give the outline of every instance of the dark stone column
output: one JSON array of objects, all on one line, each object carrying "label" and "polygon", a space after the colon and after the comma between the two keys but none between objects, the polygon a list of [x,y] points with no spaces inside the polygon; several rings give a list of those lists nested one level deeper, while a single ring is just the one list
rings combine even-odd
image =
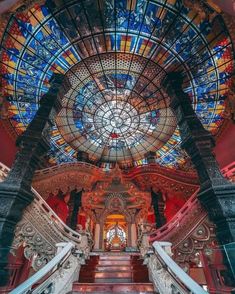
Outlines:
[{"label": "dark stone column", "polygon": [[159,228],[163,226],[166,222],[166,219],[164,215],[165,203],[162,196],[162,192],[160,190],[156,193],[154,192],[152,188],[151,187],[151,191],[152,205],[154,209],[155,218],[156,222],[156,227]]},{"label": "dark stone column", "polygon": [[[8,262],[8,256],[14,236],[15,225],[21,220],[24,210],[33,200],[33,194],[31,191],[31,186],[34,173],[38,166],[42,157],[46,154],[49,149],[50,130],[53,125],[55,117],[61,108],[61,100],[66,88],[69,85],[65,81],[62,75],[55,74],[50,81],[51,87],[47,94],[42,97],[40,101],[40,106],[34,118],[29,125],[24,133],[18,138],[16,143],[19,148],[15,161],[7,177],[4,182],[0,183],[0,285],[4,286],[7,282],[8,279],[6,267]],[[62,87],[62,82],[64,87]]]},{"label": "dark stone column", "polygon": [[200,184],[200,190],[198,196],[199,199],[207,211],[210,218],[216,225],[217,229],[217,237],[221,244],[225,244],[235,241],[235,186],[226,180],[222,175],[218,164],[213,153],[214,140],[210,132],[205,129],[193,109],[189,95],[183,92],[182,86],[183,82],[183,78],[181,74],[172,72],[165,79],[162,84],[170,98],[170,105],[174,112],[178,123],[182,140],[182,148],[186,150],[192,161],[197,171]]},{"label": "dark stone column", "polygon": [[75,190],[72,190],[70,195],[71,197],[72,207],[71,212],[70,223],[70,227],[75,230],[76,230],[77,222],[78,213],[82,203],[82,194],[83,190],[82,190],[78,192],[77,193],[77,189],[73,189]]}]

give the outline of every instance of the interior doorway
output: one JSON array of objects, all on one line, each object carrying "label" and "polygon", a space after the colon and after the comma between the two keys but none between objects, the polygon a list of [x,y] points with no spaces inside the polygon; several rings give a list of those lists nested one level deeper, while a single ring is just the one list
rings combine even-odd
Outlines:
[{"label": "interior doorway", "polygon": [[104,227],[104,237],[105,246],[104,246],[106,251],[120,251],[124,250],[127,245],[127,223],[124,215],[120,214],[111,214],[107,216]]}]

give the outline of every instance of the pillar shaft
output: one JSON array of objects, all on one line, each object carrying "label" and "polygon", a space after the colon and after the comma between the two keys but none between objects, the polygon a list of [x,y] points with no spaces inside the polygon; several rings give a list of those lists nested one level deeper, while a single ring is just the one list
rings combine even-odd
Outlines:
[{"label": "pillar shaft", "polygon": [[104,223],[102,222],[100,222],[100,228],[99,243],[99,250],[103,250],[104,248]]},{"label": "pillar shaft", "polygon": [[39,108],[35,116],[23,134],[18,138],[16,143],[19,149],[12,167],[7,177],[4,182],[0,183],[0,259],[0,285],[5,285],[7,282],[7,273],[6,269],[10,247],[14,237],[14,232],[16,224],[21,220],[24,210],[33,200],[33,195],[31,191],[31,185],[35,170],[37,169],[40,163],[40,159],[48,152],[50,146],[49,142],[51,129],[56,115],[61,110],[61,99],[65,89],[61,86],[65,81],[63,76],[55,74],[51,80],[51,89],[41,98]]},{"label": "pillar shaft", "polygon": [[70,217],[69,215],[70,223],[70,227],[74,230],[76,230],[77,223],[79,211],[80,208],[82,203],[82,190],[78,192],[75,191],[77,190],[73,190],[70,195],[72,204],[72,209]]},{"label": "pillar shaft", "polygon": [[95,235],[94,233],[95,237],[94,240],[95,244],[94,245],[94,249],[96,250],[100,249],[100,224],[98,223],[96,223],[95,228]]},{"label": "pillar shaft", "polygon": [[127,236],[127,247],[131,247],[132,245],[132,236],[131,227],[131,223],[128,223],[127,228],[128,229]]},{"label": "pillar shaft", "polygon": [[153,206],[155,216],[156,226],[158,228],[162,227],[166,222],[166,219],[164,215],[165,205],[165,203],[162,196],[162,192],[159,190],[156,194],[151,188],[152,207]]},{"label": "pillar shaft", "polygon": [[200,190],[198,194],[199,199],[207,211],[210,218],[216,225],[217,229],[216,231],[218,239],[222,245],[235,241],[235,186],[226,180],[222,175],[218,164],[213,153],[214,140],[210,132],[205,129],[196,114],[192,106],[191,100],[188,94],[184,93],[182,88],[183,80],[181,73],[169,73],[162,84],[170,98],[170,105],[174,112],[177,120],[182,141],[182,148],[185,149],[195,167],[198,174],[200,185]]},{"label": "pillar shaft", "polygon": [[137,224],[133,223],[131,225],[131,246],[133,247],[137,247],[137,234],[136,225]]}]

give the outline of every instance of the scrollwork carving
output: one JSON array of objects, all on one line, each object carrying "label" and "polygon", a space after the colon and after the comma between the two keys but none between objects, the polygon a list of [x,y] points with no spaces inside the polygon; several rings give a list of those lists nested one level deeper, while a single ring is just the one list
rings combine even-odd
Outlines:
[{"label": "scrollwork carving", "polygon": [[27,259],[32,260],[32,266],[36,272],[38,270],[42,267],[56,255],[56,244],[62,242],[73,242],[76,248],[86,257],[88,256],[92,245],[91,239],[91,235],[85,234],[79,234],[73,231],[70,232],[68,227],[64,229],[64,224],[57,218],[47,205],[40,197],[38,194],[36,199],[28,206],[24,212],[22,220],[17,225],[15,232],[15,237],[12,246],[12,251],[13,255],[20,246],[24,246],[24,254]]},{"label": "scrollwork carving", "polygon": [[55,244],[50,244],[41,233],[38,232],[37,228],[35,228],[33,224],[31,224],[23,219],[17,226],[15,233],[15,237],[12,245],[13,249],[12,248],[12,253],[23,244],[24,250],[24,254],[27,260],[32,260],[32,266],[35,271],[39,270],[42,267],[55,256],[56,250]]},{"label": "scrollwork carving", "polygon": [[189,293],[180,288],[179,286],[172,276],[171,276],[169,272],[161,263],[156,254],[151,254],[149,258],[148,259],[148,266],[154,286],[158,289],[159,293],[167,293],[172,294],[177,293],[184,294]]}]

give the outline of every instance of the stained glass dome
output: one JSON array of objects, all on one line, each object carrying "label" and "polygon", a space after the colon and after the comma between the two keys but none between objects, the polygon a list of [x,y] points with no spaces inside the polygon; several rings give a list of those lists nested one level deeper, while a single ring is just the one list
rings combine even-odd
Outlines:
[{"label": "stained glass dome", "polygon": [[65,74],[71,82],[71,88],[63,99],[63,107],[56,120],[51,139],[51,149],[48,155],[50,164],[75,161],[78,150],[88,152],[90,160],[97,162],[113,163],[118,162],[122,166],[146,162],[145,156],[148,151],[156,152],[156,162],[167,167],[176,168],[182,167],[188,158],[180,146],[181,139],[175,118],[169,106],[169,98],[160,85],[168,71],[182,71],[185,77],[184,90],[190,95],[195,110],[205,127],[216,135],[222,125],[225,100],[233,67],[233,50],[230,37],[222,17],[206,5],[204,16],[184,5],[184,1],[172,0],[111,0],[57,1],[47,1],[43,6],[35,5],[28,10],[19,11],[10,18],[1,42],[1,79],[9,105],[9,120],[14,131],[19,135],[25,130],[37,111],[41,96],[48,91],[50,78],[54,72]]}]

